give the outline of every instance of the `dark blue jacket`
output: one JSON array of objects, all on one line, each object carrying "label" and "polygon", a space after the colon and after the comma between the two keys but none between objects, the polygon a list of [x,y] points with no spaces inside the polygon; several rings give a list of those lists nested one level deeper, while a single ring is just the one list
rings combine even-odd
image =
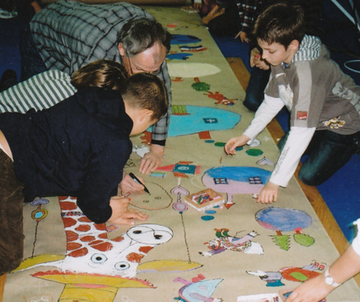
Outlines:
[{"label": "dark blue jacket", "polygon": [[107,221],[112,213],[109,203],[110,197],[117,194],[117,187],[122,179],[123,169],[132,151],[132,144],[129,138],[133,125],[131,118],[125,113],[124,105],[121,95],[116,91],[107,91],[97,88],[89,88],[80,91],[73,96],[46,110],[37,112],[30,110],[26,114],[12,113],[0,114],[0,127],[8,141],[13,155],[15,171],[18,178],[25,186],[24,193],[26,202],[32,201],[37,196],[71,195],[78,197],[78,205],[87,217],[98,224]]}]

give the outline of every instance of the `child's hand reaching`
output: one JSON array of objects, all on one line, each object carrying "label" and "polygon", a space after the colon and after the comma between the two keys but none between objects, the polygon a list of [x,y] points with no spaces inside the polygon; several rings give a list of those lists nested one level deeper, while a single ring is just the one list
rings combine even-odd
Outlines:
[{"label": "child's hand reaching", "polygon": [[260,192],[257,198],[257,202],[260,203],[266,204],[274,202],[277,200],[279,186],[271,182],[268,182],[263,188]]},{"label": "child's hand reaching", "polygon": [[148,215],[139,211],[131,209],[132,210],[128,210],[129,200],[130,199],[118,196],[113,196],[110,200],[110,205],[112,209],[112,214],[109,220],[109,222],[120,225],[134,225],[134,219],[137,219],[141,221],[146,221],[148,217]]},{"label": "child's hand reaching", "polygon": [[246,144],[249,140],[250,138],[245,135],[240,135],[242,136],[232,138],[227,142],[224,148],[225,153],[228,154],[232,155],[236,154],[236,150],[235,152],[236,147],[242,146]]}]

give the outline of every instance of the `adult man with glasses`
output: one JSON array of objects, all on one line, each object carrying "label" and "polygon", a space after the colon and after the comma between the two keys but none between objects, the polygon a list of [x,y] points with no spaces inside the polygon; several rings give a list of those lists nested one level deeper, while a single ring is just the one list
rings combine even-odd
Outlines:
[{"label": "adult man with glasses", "polygon": [[125,2],[121,2],[109,4],[86,4],[76,1],[58,1],[43,9],[33,18],[23,36],[21,47],[22,62],[21,81],[25,80],[38,73],[51,69],[58,69],[71,75],[79,68],[95,60],[106,59],[122,63],[130,74],[141,72],[147,72],[156,74],[162,79],[168,92],[169,104],[169,109],[167,114],[153,126],[151,146],[150,152],[145,155],[140,164],[139,171],[143,173],[149,173],[155,170],[162,163],[171,110],[171,82],[166,63],[165,58],[170,49],[171,36],[151,15],[141,8]]}]

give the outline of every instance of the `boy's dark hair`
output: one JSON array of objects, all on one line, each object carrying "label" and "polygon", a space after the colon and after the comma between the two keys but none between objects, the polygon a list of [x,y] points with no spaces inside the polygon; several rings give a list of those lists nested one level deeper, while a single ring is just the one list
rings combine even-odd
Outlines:
[{"label": "boy's dark hair", "polygon": [[153,46],[155,42],[158,42],[165,46],[167,53],[170,51],[170,47],[171,35],[160,23],[155,20],[151,20],[146,18],[130,19],[122,28],[119,33],[117,43],[123,43],[124,50],[127,57],[131,57],[136,55],[140,53]]},{"label": "boy's dark hair", "polygon": [[255,38],[262,40],[269,44],[276,42],[281,44],[287,48],[293,40],[301,42],[305,34],[304,15],[302,8],[300,6],[296,6],[289,4],[279,3],[269,7],[262,12],[256,20],[253,33]]},{"label": "boy's dark hair", "polygon": [[87,87],[97,87],[105,89],[117,90],[124,85],[125,81],[129,76],[124,66],[116,62],[108,60],[99,60],[90,63],[84,66],[79,69],[72,75],[71,79],[71,83],[75,88],[79,89]]},{"label": "boy's dark hair", "polygon": [[121,96],[122,94],[124,100],[131,106],[137,108],[144,109],[148,109],[153,111],[152,120],[159,120],[162,116],[166,114],[169,105],[167,95],[166,89],[162,81],[155,75],[147,73],[138,73],[129,77],[125,82],[123,86],[120,90]]}]

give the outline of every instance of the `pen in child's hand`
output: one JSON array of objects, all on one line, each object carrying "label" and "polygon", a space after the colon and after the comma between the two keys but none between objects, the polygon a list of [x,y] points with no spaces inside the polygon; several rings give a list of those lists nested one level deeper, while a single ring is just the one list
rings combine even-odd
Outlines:
[{"label": "pen in child's hand", "polygon": [[136,182],[144,186],[144,191],[150,195],[151,195],[149,191],[145,185],[132,173],[129,173],[129,176]]}]

